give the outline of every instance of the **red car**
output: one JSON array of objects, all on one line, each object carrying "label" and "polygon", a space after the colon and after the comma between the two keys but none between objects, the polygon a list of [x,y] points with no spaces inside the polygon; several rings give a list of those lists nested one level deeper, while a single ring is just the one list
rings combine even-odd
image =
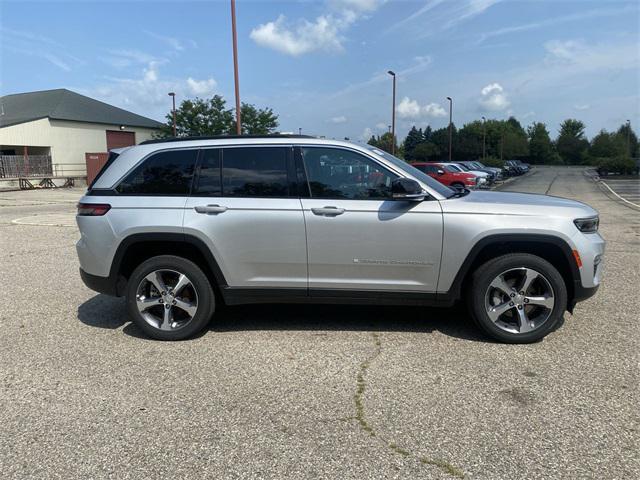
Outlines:
[{"label": "red car", "polygon": [[478,177],[471,173],[458,171],[451,166],[439,163],[428,163],[418,162],[411,165],[420,170],[445,185],[456,188],[465,188],[475,189],[477,186]]}]

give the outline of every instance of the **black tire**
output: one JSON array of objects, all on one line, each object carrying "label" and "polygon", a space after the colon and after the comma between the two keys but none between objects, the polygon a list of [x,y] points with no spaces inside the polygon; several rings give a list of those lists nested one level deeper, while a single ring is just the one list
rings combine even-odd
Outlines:
[{"label": "black tire", "polygon": [[[142,263],[134,270],[129,279],[126,292],[126,302],[130,318],[145,334],[154,339],[171,341],[180,340],[192,337],[204,329],[210,321],[215,309],[215,296],[210,281],[201,269],[191,261],[181,257],[165,255],[150,258]],[[195,292],[197,300],[197,308],[195,313],[185,325],[174,330],[162,330],[150,324],[138,310],[136,297],[139,285],[147,275],[158,270],[171,270],[187,276],[190,281],[190,286]]]},{"label": "black tire", "polygon": [[[523,253],[514,253],[505,255],[489,260],[477,269],[472,275],[469,289],[467,293],[467,305],[474,322],[486,333],[492,338],[505,343],[522,344],[535,342],[543,338],[557,327],[560,323],[567,306],[567,289],[563,278],[556,268],[547,261],[535,255]],[[523,333],[512,333],[504,330],[491,320],[487,312],[485,301],[485,297],[492,281],[504,272],[521,268],[528,268],[536,271],[543,275],[553,289],[554,305],[548,318],[533,330]]]}]

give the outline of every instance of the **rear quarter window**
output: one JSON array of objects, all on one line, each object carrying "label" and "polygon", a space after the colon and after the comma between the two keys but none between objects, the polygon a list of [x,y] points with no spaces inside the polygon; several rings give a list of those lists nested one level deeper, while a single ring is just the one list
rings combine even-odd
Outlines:
[{"label": "rear quarter window", "polygon": [[198,150],[176,150],[160,152],[152,155],[146,159],[125,177],[116,188],[117,193],[131,195],[135,194],[142,195],[189,195],[191,187]]}]

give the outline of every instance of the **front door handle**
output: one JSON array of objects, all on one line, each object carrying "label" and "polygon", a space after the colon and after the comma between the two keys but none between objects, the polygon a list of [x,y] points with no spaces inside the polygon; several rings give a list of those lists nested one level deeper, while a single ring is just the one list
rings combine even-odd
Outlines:
[{"label": "front door handle", "polygon": [[315,215],[324,216],[335,216],[343,214],[346,210],[344,208],[340,208],[333,206],[326,206],[321,208],[311,208],[311,210]]},{"label": "front door handle", "polygon": [[215,204],[209,204],[211,205],[199,206],[195,206],[194,208],[197,213],[206,214],[217,214],[225,212],[228,208],[226,206],[222,206]]}]

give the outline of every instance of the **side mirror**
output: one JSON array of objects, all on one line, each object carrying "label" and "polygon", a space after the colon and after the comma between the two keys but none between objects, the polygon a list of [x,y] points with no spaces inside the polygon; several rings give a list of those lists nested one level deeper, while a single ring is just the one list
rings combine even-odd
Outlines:
[{"label": "side mirror", "polygon": [[444,175],[445,172],[443,171],[445,170],[439,169],[437,171],[438,176],[439,175]]},{"label": "side mirror", "polygon": [[406,178],[398,178],[394,180],[393,179],[391,187],[393,200],[423,201],[427,195],[418,182],[412,179]]}]

